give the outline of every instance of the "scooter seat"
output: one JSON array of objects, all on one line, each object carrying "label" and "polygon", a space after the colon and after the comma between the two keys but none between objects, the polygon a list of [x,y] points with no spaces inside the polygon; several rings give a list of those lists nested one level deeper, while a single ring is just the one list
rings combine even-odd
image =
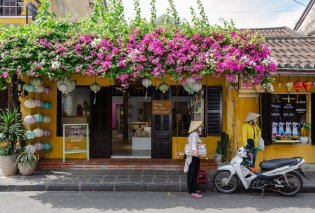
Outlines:
[{"label": "scooter seat", "polygon": [[296,164],[298,162],[297,158],[283,158],[279,159],[275,159],[261,162],[260,165],[261,169],[264,170],[272,170],[281,167],[289,165]]}]

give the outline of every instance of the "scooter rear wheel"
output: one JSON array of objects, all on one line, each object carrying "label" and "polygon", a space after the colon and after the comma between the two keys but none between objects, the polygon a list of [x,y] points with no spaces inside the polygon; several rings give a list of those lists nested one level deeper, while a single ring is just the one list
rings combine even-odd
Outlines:
[{"label": "scooter rear wheel", "polygon": [[300,176],[297,174],[293,172],[291,172],[287,174],[286,175],[289,185],[286,182],[285,178],[283,176],[282,178],[282,182],[283,182],[285,186],[283,189],[279,190],[279,193],[286,196],[293,196],[297,194],[301,189],[303,186],[303,182]]},{"label": "scooter rear wheel", "polygon": [[[230,171],[224,170],[220,170],[216,172],[213,179],[214,186],[217,191],[223,193],[229,193],[227,194],[233,193],[237,190],[239,186],[239,182],[237,177],[234,175],[230,178],[231,174]],[[228,182],[229,177],[230,179]]]}]

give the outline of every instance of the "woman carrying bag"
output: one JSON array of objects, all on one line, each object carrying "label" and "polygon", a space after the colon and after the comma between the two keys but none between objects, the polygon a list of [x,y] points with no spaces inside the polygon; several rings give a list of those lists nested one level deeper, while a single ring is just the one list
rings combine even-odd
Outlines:
[{"label": "woman carrying bag", "polygon": [[191,147],[191,154],[187,154],[187,159],[186,157],[184,172],[187,172],[187,188],[188,192],[192,197],[197,198],[202,198],[202,195],[200,195],[200,191],[197,190],[197,178],[199,170],[200,164],[200,157],[198,151],[198,147],[201,143],[201,141],[199,137],[199,134],[201,134],[202,130],[203,121],[191,121],[188,133],[189,133],[188,140],[189,147]]}]

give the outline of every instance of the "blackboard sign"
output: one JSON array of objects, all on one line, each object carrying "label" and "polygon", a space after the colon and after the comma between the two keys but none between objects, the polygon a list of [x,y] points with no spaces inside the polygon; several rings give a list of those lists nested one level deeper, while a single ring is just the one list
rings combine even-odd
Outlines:
[{"label": "blackboard sign", "polygon": [[296,102],[296,107],[295,111],[298,113],[305,113],[306,111],[306,101],[302,100]]},{"label": "blackboard sign", "polygon": [[294,105],[291,103],[285,103],[283,106],[283,110],[285,110],[290,111],[295,109]]}]

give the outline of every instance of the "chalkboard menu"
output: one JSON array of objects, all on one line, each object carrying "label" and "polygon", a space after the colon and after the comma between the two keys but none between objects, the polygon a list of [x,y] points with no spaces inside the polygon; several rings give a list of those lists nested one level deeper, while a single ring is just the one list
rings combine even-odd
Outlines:
[{"label": "chalkboard menu", "polygon": [[281,116],[281,103],[272,103],[271,106],[271,117],[276,118]]},{"label": "chalkboard menu", "polygon": [[304,100],[300,100],[296,102],[296,107],[295,109],[296,113],[305,113],[306,111],[306,101]]},{"label": "chalkboard menu", "polygon": [[293,103],[288,103],[284,102],[282,105],[282,116],[285,118],[294,118],[295,114],[295,104]]}]

